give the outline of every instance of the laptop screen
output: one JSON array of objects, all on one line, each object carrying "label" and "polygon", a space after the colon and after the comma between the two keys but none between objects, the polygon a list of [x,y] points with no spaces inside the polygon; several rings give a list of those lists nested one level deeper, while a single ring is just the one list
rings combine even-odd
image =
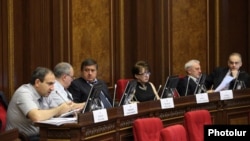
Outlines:
[{"label": "laptop screen", "polygon": [[129,104],[132,99],[133,99],[133,95],[136,88],[137,82],[136,80],[132,80],[128,81],[124,91],[121,99],[118,106],[123,106],[121,105]]},{"label": "laptop screen", "polygon": [[179,80],[179,76],[178,75],[174,75],[172,76],[168,76],[165,83],[164,87],[162,91],[161,98],[164,98],[169,97],[174,95],[174,92],[178,84]]},{"label": "laptop screen", "polygon": [[100,109],[102,109],[101,101],[99,97],[100,94],[102,89],[102,84],[98,84],[98,83],[94,85],[93,85],[90,90],[87,100],[83,109],[82,113],[88,112]]}]

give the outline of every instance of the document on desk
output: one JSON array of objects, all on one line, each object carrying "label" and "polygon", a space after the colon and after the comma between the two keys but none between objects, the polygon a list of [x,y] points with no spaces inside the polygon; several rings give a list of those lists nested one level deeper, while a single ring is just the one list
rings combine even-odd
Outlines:
[{"label": "document on desk", "polygon": [[63,118],[57,117],[59,118],[52,118],[47,120],[35,122],[37,123],[41,123],[53,125],[59,126],[66,123],[77,123],[77,117]]},{"label": "document on desk", "polygon": [[70,111],[59,116],[60,117],[65,117],[69,116],[74,115],[82,109],[76,109],[71,111]]},{"label": "document on desk", "polygon": [[214,92],[218,92],[225,89],[225,87],[229,85],[230,83],[234,78],[235,77],[230,76],[226,76],[218,87],[216,88]]}]

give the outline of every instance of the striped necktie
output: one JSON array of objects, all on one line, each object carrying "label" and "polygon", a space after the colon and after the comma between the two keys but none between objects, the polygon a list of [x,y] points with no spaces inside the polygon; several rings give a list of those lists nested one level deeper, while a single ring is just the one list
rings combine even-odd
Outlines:
[{"label": "striped necktie", "polygon": [[73,99],[70,93],[66,88],[65,90],[67,94],[67,98],[72,101],[73,101]]}]

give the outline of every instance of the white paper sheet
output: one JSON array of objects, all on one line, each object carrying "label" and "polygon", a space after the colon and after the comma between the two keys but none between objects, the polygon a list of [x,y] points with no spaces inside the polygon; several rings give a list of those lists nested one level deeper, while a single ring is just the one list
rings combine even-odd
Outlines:
[{"label": "white paper sheet", "polygon": [[215,90],[214,92],[218,92],[222,90],[225,90],[226,86],[228,86],[230,82],[235,78],[231,76],[226,76],[221,83]]},{"label": "white paper sheet", "polygon": [[46,120],[42,121],[38,121],[37,123],[41,123],[54,125],[58,126],[66,123],[77,123],[77,117],[72,117],[74,118],[53,118]]}]

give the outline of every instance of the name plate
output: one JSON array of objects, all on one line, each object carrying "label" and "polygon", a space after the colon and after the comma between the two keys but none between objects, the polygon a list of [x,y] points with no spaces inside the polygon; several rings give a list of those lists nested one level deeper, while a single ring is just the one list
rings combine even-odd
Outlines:
[{"label": "name plate", "polygon": [[224,91],[220,91],[220,100],[224,100],[233,99],[233,94],[232,90],[222,90]]},{"label": "name plate", "polygon": [[196,101],[198,104],[201,103],[208,103],[209,102],[208,95],[207,93],[199,93],[201,94],[196,94],[195,97],[196,97]]},{"label": "name plate", "polygon": [[107,110],[105,109],[101,109],[99,110],[95,110],[93,111],[94,123],[96,123],[106,121],[108,120]]},{"label": "name plate", "polygon": [[138,110],[137,103],[131,103],[133,104],[129,104],[123,105],[123,110],[124,116],[135,115],[133,114],[138,114]]},{"label": "name plate", "polygon": [[168,97],[170,98],[166,98],[160,99],[161,107],[163,109],[174,108],[174,104],[173,99],[172,97]]}]

